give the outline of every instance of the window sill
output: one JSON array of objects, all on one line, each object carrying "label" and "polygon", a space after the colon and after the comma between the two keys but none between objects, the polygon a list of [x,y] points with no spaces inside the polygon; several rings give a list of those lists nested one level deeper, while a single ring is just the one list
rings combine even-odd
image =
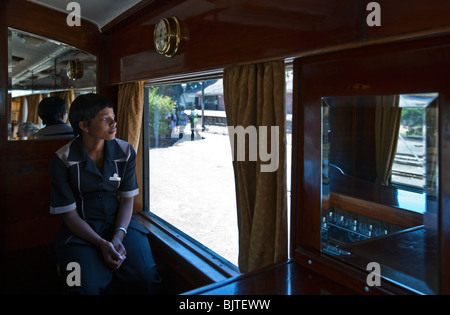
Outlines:
[{"label": "window sill", "polygon": [[171,257],[176,257],[174,264],[178,269],[181,264],[184,272],[190,273],[189,278],[195,278],[194,282],[201,285],[215,283],[240,275],[237,267],[232,264],[199,243],[180,232],[158,217],[148,212],[142,211],[134,214],[134,217],[150,231],[152,237],[169,252]]}]

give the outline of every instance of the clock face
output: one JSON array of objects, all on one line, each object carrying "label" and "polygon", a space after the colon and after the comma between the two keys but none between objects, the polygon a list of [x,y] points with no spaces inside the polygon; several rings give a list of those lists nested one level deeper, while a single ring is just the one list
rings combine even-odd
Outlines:
[{"label": "clock face", "polygon": [[169,36],[168,31],[168,26],[165,20],[163,19],[159,21],[155,27],[154,37],[155,47],[158,52],[162,53],[166,52],[168,44],[168,40]]},{"label": "clock face", "polygon": [[175,55],[178,49],[181,39],[181,31],[179,22],[177,18],[173,16],[169,18],[164,18],[159,21],[155,26],[154,31],[154,45],[156,50],[159,54],[163,54],[167,57],[171,57]]}]

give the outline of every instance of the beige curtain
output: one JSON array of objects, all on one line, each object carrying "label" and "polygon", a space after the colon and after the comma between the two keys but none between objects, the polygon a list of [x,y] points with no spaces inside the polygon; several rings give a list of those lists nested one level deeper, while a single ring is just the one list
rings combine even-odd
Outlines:
[{"label": "beige curtain", "polygon": [[26,120],[27,122],[31,122],[39,126],[41,126],[41,120],[39,116],[38,115],[38,106],[40,102],[42,99],[42,94],[34,94],[26,97],[27,102],[28,114]]},{"label": "beige curtain", "polygon": [[[59,97],[63,99],[66,102],[67,106],[67,111],[69,114],[71,104],[75,98],[75,91],[73,90],[68,90],[60,92]],[[70,124],[68,117],[66,123]]]},{"label": "beige curtain", "polygon": [[27,104],[26,99],[25,97],[21,97],[19,98],[20,102],[19,112],[18,119],[18,123],[26,122],[27,108]]},{"label": "beige curtain", "polygon": [[385,96],[376,96],[375,138],[376,154],[376,164],[377,176],[376,183],[382,185],[388,185],[390,182],[390,177],[396,152],[400,126],[401,114],[401,108],[399,108],[399,95],[387,95]]},{"label": "beige curtain", "polygon": [[144,88],[144,82],[131,82],[131,83],[120,84],[118,94],[117,133],[117,137],[130,143],[137,152],[141,130],[143,110]]},{"label": "beige curtain", "polygon": [[117,126],[117,138],[124,140],[130,143],[137,152],[136,163],[136,172],[140,193],[134,197],[133,211],[136,212],[143,210],[142,185],[142,154],[138,154],[142,147],[142,143],[140,135],[142,127],[144,99],[144,83],[141,82],[122,83],[119,87],[118,93]]},{"label": "beige curtain", "polygon": [[[269,130],[271,126],[279,126],[278,147],[277,145],[279,163],[277,171],[271,172],[261,172],[262,161],[259,153],[256,161],[251,161],[247,152],[245,161],[239,161],[234,157],[233,162],[235,177],[239,233],[239,267],[241,272],[246,272],[272,264],[282,262],[287,259],[287,210],[285,148],[285,69],[283,61],[278,61],[260,64],[224,69],[224,95],[228,126],[245,128],[253,126],[258,130],[257,135],[260,140],[259,126],[266,126]],[[249,137],[246,137],[246,150],[249,151]],[[267,136],[267,141],[271,142],[271,136]],[[267,148],[272,147],[269,142]]]}]

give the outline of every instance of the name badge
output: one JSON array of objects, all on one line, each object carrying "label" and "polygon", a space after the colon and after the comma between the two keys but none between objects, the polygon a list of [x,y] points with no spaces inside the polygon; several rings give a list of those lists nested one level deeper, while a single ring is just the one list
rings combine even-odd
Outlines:
[{"label": "name badge", "polygon": [[117,173],[114,173],[113,176],[109,177],[109,180],[112,181],[120,182],[121,181],[121,177],[119,177]]}]

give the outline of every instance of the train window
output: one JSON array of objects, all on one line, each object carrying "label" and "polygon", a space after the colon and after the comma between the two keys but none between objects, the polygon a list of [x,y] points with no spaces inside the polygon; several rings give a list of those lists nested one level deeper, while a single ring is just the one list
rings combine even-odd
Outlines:
[{"label": "train window", "polygon": [[37,108],[41,99],[48,96],[57,96],[65,99],[68,106],[75,97],[82,93],[95,91],[96,81],[96,57],[90,54],[63,43],[27,32],[8,28],[8,72],[9,78],[8,91],[10,102],[8,110],[8,140],[23,140],[34,139],[33,135],[41,128],[45,127],[38,114]]},{"label": "train window", "polygon": [[400,95],[399,107],[402,108],[401,115],[399,135],[397,146],[397,150],[392,168],[391,178],[391,182],[399,185],[414,188],[420,191],[425,190],[425,175],[426,167],[425,163],[426,135],[426,124],[427,112],[426,107],[428,103],[434,96],[425,94],[409,94],[407,95]]},{"label": "train window", "polygon": [[[171,84],[154,84],[145,86],[148,97],[148,114],[145,121],[148,127],[149,155],[149,211],[158,220],[171,229],[219,255],[234,266],[238,266],[238,232],[234,174],[232,163],[231,145],[228,133],[223,94],[223,81],[221,76],[207,80],[178,82]],[[288,200],[290,200],[290,180],[292,120],[292,91],[293,73],[291,65],[286,65],[286,115],[287,173]]]},{"label": "train window", "polygon": [[438,93],[342,97],[322,97],[322,206],[321,251],[361,269],[368,270],[369,263],[376,263],[380,268],[378,276],[421,293],[438,293],[438,221],[438,135],[437,131]]},{"label": "train window", "polygon": [[149,128],[150,163],[149,172],[149,208],[152,213],[235,265],[237,265],[238,245],[237,217],[234,178],[230,141],[228,136],[227,123],[223,98],[223,78],[209,80],[153,86],[146,86],[149,97],[149,113],[147,121]]}]

